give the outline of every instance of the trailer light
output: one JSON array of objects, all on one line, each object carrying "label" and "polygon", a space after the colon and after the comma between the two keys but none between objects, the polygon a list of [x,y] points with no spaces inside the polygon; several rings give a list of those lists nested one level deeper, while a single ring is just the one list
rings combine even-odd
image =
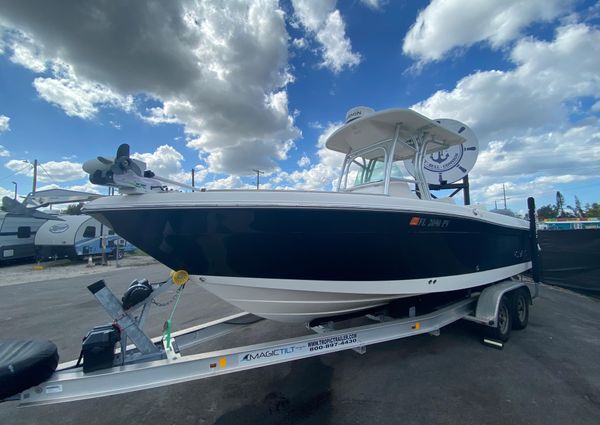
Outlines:
[{"label": "trailer light", "polygon": [[420,322],[415,322],[415,323],[412,327],[412,329],[419,330],[421,326]]},{"label": "trailer light", "polygon": [[176,271],[171,272],[171,278],[174,284],[180,286],[186,283],[189,279],[189,274],[184,270],[180,270]]},{"label": "trailer light", "polygon": [[225,368],[227,363],[226,357],[221,357],[219,360],[219,365],[221,368]]},{"label": "trailer light", "polygon": [[209,365],[209,369],[210,367],[211,369],[216,368],[217,364],[215,363],[210,363]]}]

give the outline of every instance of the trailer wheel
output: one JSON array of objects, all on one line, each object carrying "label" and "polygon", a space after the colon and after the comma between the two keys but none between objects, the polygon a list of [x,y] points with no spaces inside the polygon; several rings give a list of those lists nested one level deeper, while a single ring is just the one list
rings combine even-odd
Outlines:
[{"label": "trailer wheel", "polygon": [[512,328],[516,330],[521,330],[527,327],[528,323],[529,313],[529,298],[523,289],[515,291],[512,297],[513,314],[512,315]]},{"label": "trailer wheel", "polygon": [[496,322],[496,327],[486,327],[486,337],[504,342],[508,341],[512,327],[512,317],[510,305],[507,295],[504,295],[500,300]]}]

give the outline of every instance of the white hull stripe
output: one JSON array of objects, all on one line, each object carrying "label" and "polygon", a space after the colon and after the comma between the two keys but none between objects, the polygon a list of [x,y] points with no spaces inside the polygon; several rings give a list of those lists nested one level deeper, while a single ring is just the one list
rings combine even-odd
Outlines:
[{"label": "white hull stripe", "polygon": [[479,286],[501,280],[519,274],[531,268],[531,262],[527,262],[509,266],[480,272],[451,276],[441,276],[417,279],[382,281],[336,281],[247,278],[215,276],[202,276],[208,286],[218,285],[237,286],[252,288],[274,289],[288,291],[304,291],[330,293],[393,295],[404,295],[443,292],[458,290]]}]

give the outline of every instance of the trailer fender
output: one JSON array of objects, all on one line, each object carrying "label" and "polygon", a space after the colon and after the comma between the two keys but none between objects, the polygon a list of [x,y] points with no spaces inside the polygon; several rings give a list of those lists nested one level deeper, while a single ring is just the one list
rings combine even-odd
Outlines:
[{"label": "trailer fender", "polygon": [[515,290],[522,288],[526,288],[526,292],[529,300],[531,302],[532,296],[530,292],[530,289],[526,283],[518,281],[505,281],[490,286],[484,289],[478,299],[473,320],[488,326],[493,327],[497,327],[497,320],[500,303],[502,296]]}]

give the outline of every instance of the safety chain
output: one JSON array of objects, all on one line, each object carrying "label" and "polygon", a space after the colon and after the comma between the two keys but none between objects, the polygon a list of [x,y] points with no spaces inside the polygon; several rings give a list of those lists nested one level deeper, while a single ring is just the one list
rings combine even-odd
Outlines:
[{"label": "safety chain", "polygon": [[156,301],[156,299],[154,299],[150,302],[153,304],[160,307],[164,307],[169,305],[173,303],[185,286],[185,284],[178,287],[178,288],[173,295],[169,300],[163,303]]}]

